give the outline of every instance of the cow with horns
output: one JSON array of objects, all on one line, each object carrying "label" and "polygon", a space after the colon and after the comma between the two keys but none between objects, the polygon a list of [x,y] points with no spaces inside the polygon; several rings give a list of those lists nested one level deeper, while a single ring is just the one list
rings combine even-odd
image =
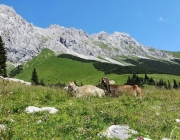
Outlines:
[{"label": "cow with horns", "polygon": [[118,97],[124,93],[129,93],[135,96],[142,96],[142,92],[140,87],[137,86],[139,85],[116,85],[110,84],[109,80],[107,80],[109,79],[105,77],[104,79],[103,77],[100,83],[100,84],[105,91],[106,91],[106,95]]}]

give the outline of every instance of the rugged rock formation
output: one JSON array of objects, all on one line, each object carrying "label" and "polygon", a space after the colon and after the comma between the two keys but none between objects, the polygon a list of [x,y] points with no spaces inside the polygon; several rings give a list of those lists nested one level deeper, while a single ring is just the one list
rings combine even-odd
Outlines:
[{"label": "rugged rock formation", "polygon": [[88,35],[85,31],[72,28],[67,28],[57,25],[52,25],[48,28],[44,29],[42,28],[36,27],[31,23],[29,23],[19,15],[15,11],[12,7],[0,4],[0,34],[2,37],[8,52],[8,59],[12,62],[21,62],[28,61],[41,52],[42,49],[47,48],[52,50],[57,53],[67,53],[74,54],[78,55],[79,54],[83,57],[87,57],[93,59],[98,59],[98,57],[107,58],[119,59],[123,56],[132,57],[132,56],[136,57],[153,58],[163,59],[167,60],[172,58],[172,56],[161,51],[157,50],[153,48],[146,47],[142,45],[125,33],[114,32],[113,34],[109,34],[105,32],[101,32],[97,34]]}]

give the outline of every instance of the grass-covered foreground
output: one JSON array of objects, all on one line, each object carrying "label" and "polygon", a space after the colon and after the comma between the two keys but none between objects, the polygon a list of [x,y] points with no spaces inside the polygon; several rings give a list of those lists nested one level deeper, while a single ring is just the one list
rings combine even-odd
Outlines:
[{"label": "grass-covered foreground", "polygon": [[[0,139],[10,140],[41,140],[39,139],[48,140],[70,140],[79,139],[86,140],[90,139],[95,140],[106,140],[106,138],[100,138],[97,134],[104,131],[113,124],[128,124],[133,129],[137,131],[138,135],[132,137],[131,140],[140,136],[148,137],[154,140],[160,140],[163,138],[169,138],[179,140],[180,138],[180,123],[176,122],[176,119],[180,119],[180,90],[159,90],[154,87],[145,87],[142,92],[146,93],[143,98],[138,98],[128,95],[124,95],[118,98],[107,97],[99,98],[95,97],[89,98],[75,98],[68,95],[66,91],[56,88],[52,88],[37,86],[30,86],[17,83],[10,83],[5,86],[0,80],[0,124],[4,124],[6,127],[5,131],[1,130],[0,135]],[[25,112],[25,108],[29,106],[44,107],[55,107],[59,111],[55,114],[50,114],[47,112],[41,112],[29,114]]]}]

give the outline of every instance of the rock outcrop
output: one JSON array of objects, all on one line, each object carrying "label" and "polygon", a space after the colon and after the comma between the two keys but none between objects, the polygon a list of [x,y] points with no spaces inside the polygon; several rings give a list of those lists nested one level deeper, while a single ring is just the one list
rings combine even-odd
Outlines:
[{"label": "rock outcrop", "polygon": [[116,59],[122,58],[120,56],[131,57],[155,58],[168,60],[174,57],[168,54],[156,49],[143,46],[134,39],[129,35],[125,33],[115,32],[112,35],[102,31],[100,33],[89,35],[85,31],[73,28],[67,28],[57,25],[52,25],[48,28],[42,29],[44,28],[36,27],[31,23],[29,23],[19,15],[15,11],[12,7],[1,4],[0,7],[0,34],[2,37],[6,47],[8,54],[8,60],[12,62],[23,62],[28,61],[40,53],[44,48],[48,48],[52,50],[57,53],[61,53],[80,54],[85,57],[88,56],[93,59],[98,59],[98,57]]}]

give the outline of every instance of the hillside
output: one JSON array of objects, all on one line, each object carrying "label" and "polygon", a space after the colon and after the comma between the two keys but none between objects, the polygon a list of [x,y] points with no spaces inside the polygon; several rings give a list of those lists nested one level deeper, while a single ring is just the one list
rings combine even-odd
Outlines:
[{"label": "hillside", "polygon": [[[30,82],[31,80],[32,72],[35,67],[39,78],[39,82],[42,78],[46,84],[55,84],[59,83],[66,84],[70,81],[76,81],[80,84],[91,84],[96,85],[102,77],[108,77],[111,79],[115,80],[117,84],[124,84],[126,81],[128,76],[135,74],[143,75],[143,78],[145,73],[149,75],[156,74],[167,74],[171,75],[167,80],[172,79],[170,80],[177,79],[178,76],[174,75],[180,75],[180,65],[178,64],[168,63],[168,64],[160,61],[156,61],[152,60],[147,61],[147,59],[141,59],[136,61],[131,59],[126,61],[132,61],[136,66],[122,66],[115,64],[99,62],[100,61],[88,60],[84,59],[71,55],[67,54],[55,55],[54,52],[48,49],[44,49],[40,54],[28,62],[23,64],[23,66],[16,67],[11,73],[10,76],[25,80]],[[160,77],[159,75],[159,79],[165,76]]]},{"label": "hillside", "polygon": [[[104,72],[98,70],[94,68],[93,64],[95,61],[81,59],[86,62],[84,62],[67,58],[64,58],[64,55],[56,56],[53,51],[49,50],[50,49],[45,49],[39,55],[23,65],[23,69],[20,73],[15,76],[16,78],[23,79],[27,81],[30,81],[32,74],[33,69],[36,68],[36,70],[38,74],[39,80],[42,79],[44,80],[46,84],[55,84],[60,82],[63,83],[67,83],[74,80],[78,82],[89,83],[98,84],[98,82],[101,78],[105,76]],[[17,68],[14,72],[16,73],[18,71]],[[114,73],[110,76],[113,77]]]},{"label": "hillside", "polygon": [[175,52],[165,51],[163,52],[168,53],[174,56],[175,57],[180,59],[180,52]]}]

